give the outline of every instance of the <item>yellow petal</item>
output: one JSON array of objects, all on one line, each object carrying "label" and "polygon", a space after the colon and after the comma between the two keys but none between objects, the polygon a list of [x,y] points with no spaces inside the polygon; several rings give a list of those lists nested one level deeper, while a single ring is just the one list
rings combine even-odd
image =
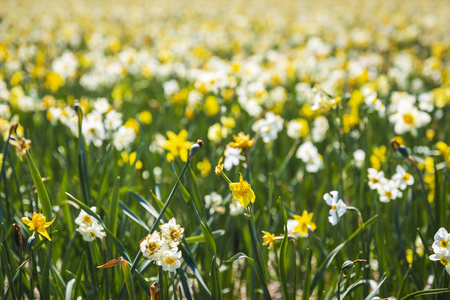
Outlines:
[{"label": "yellow petal", "polygon": [[52,220],[53,221],[47,222],[45,223],[44,228],[47,228],[48,227],[55,221],[56,217]]},{"label": "yellow petal", "polygon": [[179,153],[180,157],[183,162],[186,162],[188,157],[188,153],[187,149],[180,149]]},{"label": "yellow petal", "polygon": [[42,226],[41,227],[37,229],[38,233],[39,233],[46,238],[51,241],[51,239],[49,235],[48,234],[47,230]]},{"label": "yellow petal", "polygon": [[33,222],[29,219],[27,217],[23,217],[22,220],[24,224],[30,227],[30,230],[33,230],[34,228]]}]

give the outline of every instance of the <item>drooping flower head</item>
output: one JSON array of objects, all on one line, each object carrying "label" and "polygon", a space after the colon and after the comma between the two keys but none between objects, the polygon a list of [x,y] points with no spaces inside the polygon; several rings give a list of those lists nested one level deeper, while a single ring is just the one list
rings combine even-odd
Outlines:
[{"label": "drooping flower head", "polygon": [[255,201],[255,195],[252,189],[251,190],[251,185],[246,181],[243,180],[242,174],[240,174],[240,181],[236,183],[229,183],[229,187],[232,192],[233,198],[233,202],[237,200],[238,200],[240,204],[244,207],[247,207],[250,203],[254,203]]}]

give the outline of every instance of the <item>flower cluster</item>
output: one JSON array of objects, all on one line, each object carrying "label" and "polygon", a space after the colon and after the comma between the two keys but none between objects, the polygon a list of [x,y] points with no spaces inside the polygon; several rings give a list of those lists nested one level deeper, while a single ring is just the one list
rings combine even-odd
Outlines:
[{"label": "flower cluster", "polygon": [[432,245],[433,250],[435,254],[429,255],[429,259],[433,261],[439,261],[445,268],[448,274],[450,275],[450,236],[445,228],[440,228],[436,233],[434,237],[434,241]]},{"label": "flower cluster", "polygon": [[[94,217],[88,214],[83,210],[81,210],[79,216],[75,219],[75,223],[79,226],[76,230],[80,233],[85,241],[90,242],[94,241],[97,238],[101,239],[105,237],[107,233],[104,233],[103,228]],[[96,212],[96,207],[91,207],[92,212]]]},{"label": "flower cluster", "polygon": [[368,170],[368,183],[371,190],[377,190],[381,202],[389,202],[392,200],[402,197],[403,193],[401,192],[409,186],[414,185],[414,177],[409,173],[401,166],[397,165],[396,169],[396,173],[389,179],[385,178],[383,171],[377,171],[376,169],[370,168]]},{"label": "flower cluster", "polygon": [[181,266],[181,251],[178,250],[178,246],[184,235],[184,229],[177,224],[175,218],[172,218],[169,222],[160,226],[161,231],[159,232],[155,231],[144,238],[140,243],[140,250],[146,259],[155,261],[156,265],[162,266],[163,270],[173,272]]},{"label": "flower cluster", "polygon": [[306,141],[308,142],[303,143],[298,149],[296,153],[296,157],[302,160],[306,165],[306,170],[311,173],[315,173],[319,171],[323,164],[323,159],[322,155],[319,154],[318,150],[311,141]]}]

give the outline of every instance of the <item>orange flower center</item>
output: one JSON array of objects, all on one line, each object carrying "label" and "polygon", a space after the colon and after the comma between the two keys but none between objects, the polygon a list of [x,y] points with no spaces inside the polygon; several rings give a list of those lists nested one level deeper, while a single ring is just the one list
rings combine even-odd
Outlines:
[{"label": "orange flower center", "polygon": [[334,205],[332,205],[331,208],[332,210],[336,210],[338,208]]},{"label": "orange flower center", "polygon": [[447,248],[449,246],[449,242],[446,240],[441,240],[439,243],[439,245],[443,248]]},{"label": "orange flower center", "polygon": [[406,172],[403,176],[403,181],[408,181],[410,179],[411,175],[410,174]]},{"label": "orange flower center", "polygon": [[249,192],[251,188],[249,183],[245,181],[241,181],[237,186],[236,191],[239,195],[244,196]]},{"label": "orange flower center", "polygon": [[164,260],[166,264],[171,265],[175,263],[175,260],[169,257],[165,257]]}]

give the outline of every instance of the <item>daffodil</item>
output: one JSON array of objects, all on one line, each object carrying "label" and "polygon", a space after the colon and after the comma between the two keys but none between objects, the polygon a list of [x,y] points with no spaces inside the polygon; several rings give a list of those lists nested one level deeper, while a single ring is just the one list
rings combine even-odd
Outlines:
[{"label": "daffodil", "polygon": [[275,235],[270,233],[271,232],[263,231],[261,232],[265,235],[263,235],[263,245],[268,245],[268,249],[272,249],[275,239]]},{"label": "daffodil", "polygon": [[235,135],[233,135],[234,142],[230,142],[229,145],[233,148],[237,148],[242,150],[250,148],[254,143],[254,139],[250,139],[250,135],[248,133],[247,136],[244,132],[240,132],[237,136]]},{"label": "daffodil", "polygon": [[229,187],[232,192],[233,198],[233,202],[237,200],[238,200],[240,204],[244,207],[248,206],[250,202],[253,203],[255,202],[255,195],[252,189],[251,190],[251,186],[247,181],[243,181],[242,174],[240,174],[240,181],[237,183],[229,183]]},{"label": "daffodil", "polygon": [[45,216],[41,213],[33,213],[31,221],[28,217],[23,217],[22,220],[24,224],[30,227],[29,229],[33,231],[34,230],[35,230],[40,234],[46,238],[51,241],[51,239],[46,229],[47,228],[54,222],[55,218],[51,221],[50,222],[46,222],[46,216]]},{"label": "daffodil", "polygon": [[297,232],[299,232],[302,237],[306,237],[308,234],[309,230],[313,231],[317,228],[316,224],[312,222],[313,214],[313,212],[309,213],[305,210],[304,210],[301,216],[297,215],[292,216],[298,223],[294,230]]},{"label": "daffodil", "polygon": [[170,160],[178,156],[179,156],[183,162],[186,162],[188,157],[188,151],[193,143],[188,141],[187,140],[188,132],[184,129],[177,135],[171,131],[167,131],[168,140],[164,141],[163,148],[171,152],[167,154],[167,158],[170,162]]}]

